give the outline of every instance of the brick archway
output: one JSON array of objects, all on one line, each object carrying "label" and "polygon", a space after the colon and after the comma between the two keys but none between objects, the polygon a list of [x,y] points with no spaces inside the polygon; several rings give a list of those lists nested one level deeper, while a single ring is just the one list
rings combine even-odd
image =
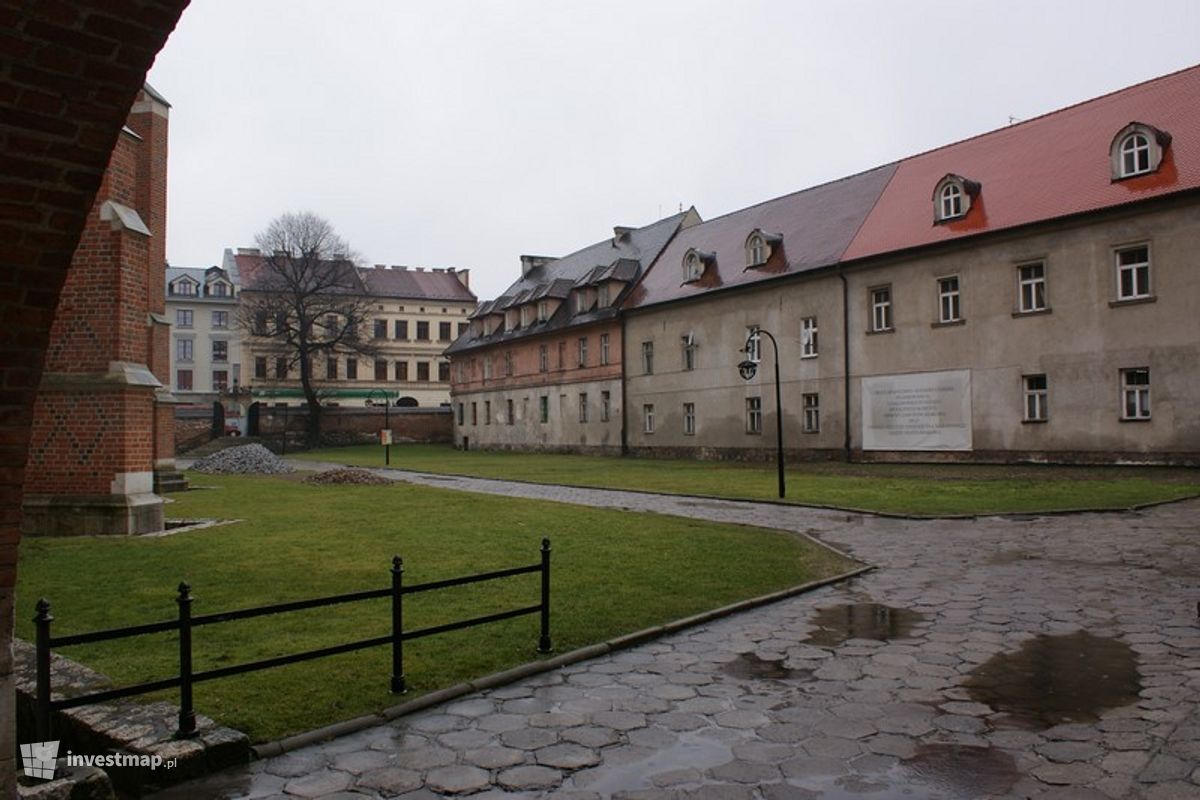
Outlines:
[{"label": "brick archway", "polygon": [[0,721],[0,798],[15,797],[16,752],[11,645],[23,485],[33,407],[55,310],[71,259],[122,125],[149,68],[189,0],[0,0],[0,331]]}]

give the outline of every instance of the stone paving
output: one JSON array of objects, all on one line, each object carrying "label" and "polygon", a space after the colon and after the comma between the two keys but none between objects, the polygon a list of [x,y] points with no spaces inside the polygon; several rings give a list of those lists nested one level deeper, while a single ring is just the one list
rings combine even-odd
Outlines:
[{"label": "stone paving", "polygon": [[[917,521],[790,507],[420,475],[392,470],[383,474],[429,485],[746,523],[804,532],[881,567],[863,577],[406,717],[388,724],[176,788],[160,797],[351,797],[596,798],[912,798],[1200,798],[1200,500],[1140,512]],[[1011,658],[989,697],[972,688],[996,657]],[[1105,694],[1110,679],[1128,684]],[[1079,649],[1103,644],[1093,655]]]}]

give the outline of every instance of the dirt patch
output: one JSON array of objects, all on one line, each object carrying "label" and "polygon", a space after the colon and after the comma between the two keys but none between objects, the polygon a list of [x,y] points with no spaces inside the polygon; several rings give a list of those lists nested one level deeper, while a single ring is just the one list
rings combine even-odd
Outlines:
[{"label": "dirt patch", "polygon": [[322,485],[391,485],[394,481],[363,469],[333,469],[310,475],[303,480],[304,483]]}]

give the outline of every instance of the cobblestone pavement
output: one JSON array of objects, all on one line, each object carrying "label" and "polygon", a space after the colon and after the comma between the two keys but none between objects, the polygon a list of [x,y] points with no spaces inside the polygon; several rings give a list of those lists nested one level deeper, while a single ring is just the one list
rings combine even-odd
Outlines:
[{"label": "cobblestone pavement", "polygon": [[388,475],[428,485],[753,524],[807,533],[881,567],[863,577],[403,718],[398,721],[178,788],[165,797],[431,797],[466,793],[478,798],[867,798],[1147,798],[1200,798],[1200,500],[1140,512],[917,521],[781,506],[452,478],[387,471]]}]

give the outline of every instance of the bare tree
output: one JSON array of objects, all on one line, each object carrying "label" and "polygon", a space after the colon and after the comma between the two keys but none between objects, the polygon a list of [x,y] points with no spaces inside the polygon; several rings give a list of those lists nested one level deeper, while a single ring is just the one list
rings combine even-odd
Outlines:
[{"label": "bare tree", "polygon": [[256,237],[261,259],[251,275],[244,275],[240,320],[243,329],[267,350],[286,362],[287,372],[298,367],[300,384],[308,409],[306,443],[316,446],[321,432],[321,400],[328,393],[313,371],[325,359],[342,355],[374,355],[375,347],[360,328],[366,321],[370,307],[369,291],[356,266],[354,254],[328,221],[314,213],[287,213],[271,221],[266,230]]}]

